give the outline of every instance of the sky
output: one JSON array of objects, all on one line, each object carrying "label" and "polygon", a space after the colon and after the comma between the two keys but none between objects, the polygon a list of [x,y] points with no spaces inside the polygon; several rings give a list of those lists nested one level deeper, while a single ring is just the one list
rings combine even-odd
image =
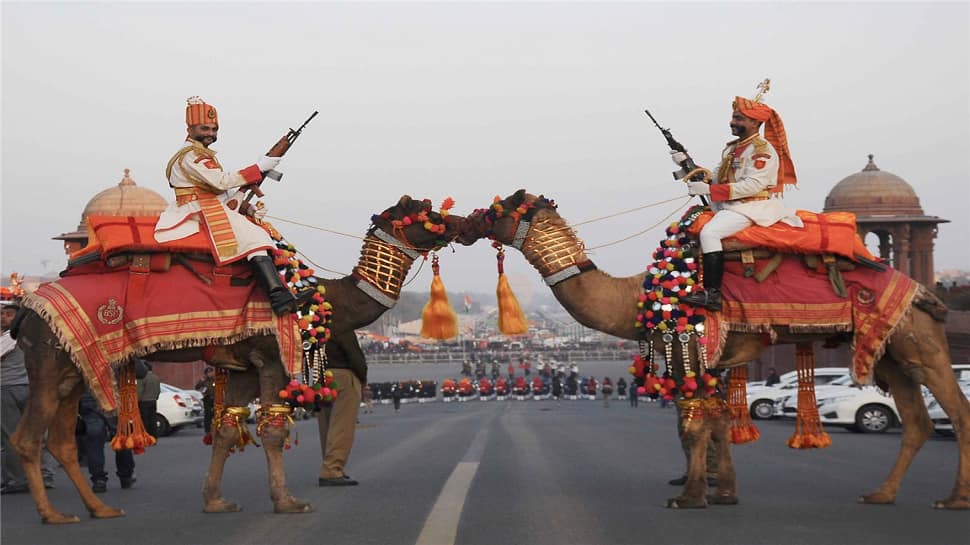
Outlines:
[{"label": "sky", "polygon": [[[641,273],[686,194],[684,184],[673,182],[667,144],[643,112],[646,107],[680,140],[699,164],[713,168],[730,136],[731,102],[736,95],[753,97],[757,82],[770,77],[773,85],[765,99],[783,118],[800,186],[785,195],[790,208],[820,211],[833,185],[864,167],[870,153],[879,167],[911,183],[926,215],[944,217],[936,242],[936,270],[970,268],[970,4],[855,2],[435,3],[173,3],[2,3],[2,238],[1,273],[54,274],[67,262],[60,243],[50,237],[74,230],[89,198],[120,181],[126,167],[137,184],[173,198],[164,178],[164,165],[184,140],[184,100],[197,94],[220,110],[219,158],[226,167],[245,168],[314,110],[321,112],[282,161],[283,181],[263,184],[269,215],[353,237],[274,220],[274,225],[330,278],[351,272],[370,218],[404,196],[457,201],[453,211],[462,215],[522,188],[554,199],[570,223],[613,216],[577,227],[593,261],[615,277]],[[496,283],[494,250],[484,241],[473,247],[456,246],[440,252],[442,278],[449,291],[491,292]],[[545,285],[520,254],[510,250],[504,266],[516,293],[525,299]],[[428,290],[431,267],[413,268],[406,290]],[[675,201],[616,216],[617,212],[670,200]]]}]

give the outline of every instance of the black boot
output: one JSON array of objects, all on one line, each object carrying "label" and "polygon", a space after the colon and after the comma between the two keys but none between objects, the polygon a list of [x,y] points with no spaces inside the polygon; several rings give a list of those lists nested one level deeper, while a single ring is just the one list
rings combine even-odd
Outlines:
[{"label": "black boot", "polygon": [[278,315],[294,312],[305,303],[309,301],[317,290],[311,287],[301,291],[295,295],[285,286],[273,261],[269,256],[261,255],[253,257],[250,261],[259,284],[268,294],[273,312]]},{"label": "black boot", "polygon": [[703,254],[703,263],[704,279],[703,281],[704,291],[698,293],[696,292],[681,299],[683,301],[694,306],[700,306],[712,310],[721,310],[722,306],[721,289],[723,274],[723,251],[717,251]]}]

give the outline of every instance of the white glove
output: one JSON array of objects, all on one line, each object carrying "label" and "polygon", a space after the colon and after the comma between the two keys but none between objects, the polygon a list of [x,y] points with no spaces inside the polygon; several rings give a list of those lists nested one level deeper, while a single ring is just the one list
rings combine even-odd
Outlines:
[{"label": "white glove", "polygon": [[687,154],[683,152],[677,151],[670,151],[672,161],[678,166],[682,166],[683,162],[687,160]]},{"label": "white glove", "polygon": [[275,169],[280,162],[282,158],[278,157],[273,157],[263,156],[256,161],[256,166],[257,165],[261,172],[266,172]]},{"label": "white glove", "polygon": [[708,183],[704,182],[687,182],[688,192],[690,196],[705,195],[710,195],[710,187]]}]

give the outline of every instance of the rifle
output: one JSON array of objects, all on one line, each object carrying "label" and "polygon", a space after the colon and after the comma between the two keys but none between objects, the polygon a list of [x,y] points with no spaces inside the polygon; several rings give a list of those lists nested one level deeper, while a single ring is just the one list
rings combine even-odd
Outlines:
[{"label": "rifle", "polygon": [[[287,134],[282,137],[279,141],[272,146],[266,155],[269,157],[283,157],[288,150],[311,120],[318,115],[319,111],[314,111],[306,121],[296,130],[290,128]],[[246,214],[250,200],[255,196],[262,198],[264,195],[259,186],[263,181],[249,186],[249,192],[245,198],[240,208],[240,213]],[[269,178],[280,182],[283,174],[274,170],[263,172],[264,178]]]},{"label": "rifle", "polygon": [[[655,118],[645,108],[645,112],[665,138],[671,150],[686,154],[686,158],[681,164],[681,169],[672,173],[675,180],[698,181],[705,181],[710,179],[710,172],[705,169],[698,167],[691,157],[687,153],[686,148],[673,137],[669,129],[662,128]],[[704,206],[708,206],[709,204],[704,196],[700,196],[701,201]]]}]

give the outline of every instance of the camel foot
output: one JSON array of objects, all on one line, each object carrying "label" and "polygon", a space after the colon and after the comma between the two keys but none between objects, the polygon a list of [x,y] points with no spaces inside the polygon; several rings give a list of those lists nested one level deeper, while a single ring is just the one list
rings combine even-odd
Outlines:
[{"label": "camel foot", "polygon": [[208,513],[231,513],[240,512],[243,508],[235,502],[229,501],[221,498],[219,499],[210,501],[205,504],[203,512]]},{"label": "camel foot", "polygon": [[696,498],[682,496],[668,499],[666,506],[669,508],[676,509],[684,508],[693,509],[706,508],[707,504],[706,500],[703,496]]},{"label": "camel foot", "polygon": [[737,496],[732,494],[714,494],[712,495],[708,495],[707,498],[708,503],[714,505],[736,505],[740,502]]},{"label": "camel foot", "polygon": [[103,507],[90,511],[91,517],[98,519],[104,519],[115,518],[125,516],[125,511],[105,505]]},{"label": "camel foot", "polygon": [[932,507],[935,509],[962,510],[970,510],[970,498],[966,497],[962,497],[960,498],[950,498],[943,500],[937,500],[932,503]]},{"label": "camel foot", "polygon": [[61,512],[54,512],[42,516],[42,522],[45,524],[71,524],[80,522],[80,518],[76,515],[60,513]]},{"label": "camel foot", "polygon": [[895,503],[895,496],[880,492],[875,492],[870,494],[861,496],[858,498],[857,502],[862,504],[885,505],[890,505]]},{"label": "camel foot", "polygon": [[274,512],[280,514],[289,513],[293,514],[298,513],[310,513],[314,510],[311,504],[295,498],[289,495],[287,498],[274,503]]}]

